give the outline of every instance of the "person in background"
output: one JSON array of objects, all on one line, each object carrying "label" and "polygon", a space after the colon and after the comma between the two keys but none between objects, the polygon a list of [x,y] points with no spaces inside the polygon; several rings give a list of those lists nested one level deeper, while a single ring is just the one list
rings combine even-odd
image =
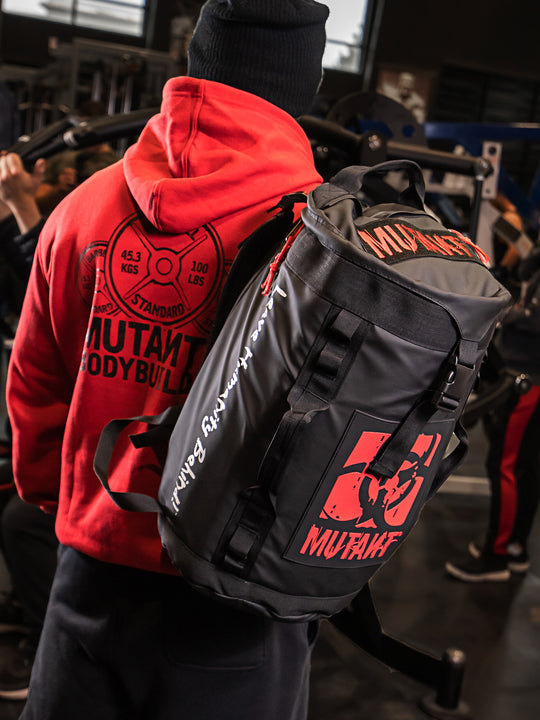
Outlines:
[{"label": "person in background", "polygon": [[25,170],[21,157],[15,153],[3,152],[0,156],[0,252],[13,267],[15,271],[25,283],[28,279],[38,237],[45,221],[43,213],[36,200],[36,195],[44,179],[46,161],[42,159],[37,160],[31,173]]},{"label": "person in background", "polygon": [[[27,695],[31,671],[44,620],[50,589],[55,572],[58,543],[54,527],[55,515],[44,513],[39,507],[23,502],[8,484],[0,501],[0,544],[11,582],[11,591],[0,597],[0,632],[3,636],[0,657],[0,699],[23,700]],[[30,173],[25,169],[22,158],[18,154],[5,151],[0,155],[0,250],[7,281],[2,283],[3,313],[18,316],[29,276],[39,235],[45,222],[45,216],[77,185],[96,171],[116,161],[118,157],[106,143],[83,150],[63,153],[48,160],[38,159]],[[89,101],[81,105],[79,113],[82,119],[106,113],[103,104]],[[0,457],[7,463],[11,457],[11,432],[8,419],[6,423],[6,439],[0,441]],[[2,314],[3,341],[6,347],[13,341],[14,329]],[[55,173],[62,179],[54,183]]]},{"label": "person in background", "polygon": [[[0,545],[11,583],[11,589],[0,598],[0,632],[2,636],[2,650],[0,654],[0,699],[21,700],[27,696],[30,674],[44,619],[51,585],[54,576],[58,543],[54,528],[54,516],[45,514],[40,508],[23,502],[14,490],[6,486],[2,493],[0,513]],[[39,159],[31,172],[25,171],[20,155],[4,152],[0,157],[0,252],[17,281],[17,292],[10,288],[6,302],[12,312],[20,311],[15,295],[22,297],[28,280],[39,235],[45,220],[36,201],[36,193],[43,180],[46,161]],[[6,463],[11,456],[10,426],[6,422],[7,439],[0,444]],[[11,341],[13,335],[11,326],[4,322],[8,336],[3,342]]]},{"label": "person in background", "polygon": [[[0,251],[26,285],[38,237],[46,218],[63,198],[95,172],[115,162],[120,159],[107,142],[76,151],[65,151],[47,159],[39,158],[30,172],[25,169],[23,159],[17,154],[5,150],[0,153]],[[82,103],[77,114],[81,121],[105,114],[105,108],[102,102],[89,100]]]},{"label": "person in background", "polygon": [[[20,311],[39,235],[44,223],[44,219],[35,199],[36,192],[42,181],[45,167],[45,160],[37,160],[32,173],[25,172],[21,158],[16,154],[4,151],[0,152],[0,348],[2,352],[2,363],[9,357],[9,346],[14,336],[14,325]],[[11,459],[11,442],[9,438],[0,440],[0,459]],[[9,434],[9,422],[5,424]]]},{"label": "person in background", "polygon": [[54,529],[54,516],[43,512],[37,507],[24,502],[16,493],[10,494],[0,514],[0,547],[3,554],[11,583],[11,590],[3,595],[0,601],[0,633],[2,637],[0,656],[0,699],[21,700],[27,698],[30,675],[44,620],[51,587],[56,567],[58,543]]},{"label": "person in background", "polygon": [[525,393],[512,392],[503,404],[488,414],[484,420],[488,446],[486,465],[491,494],[487,532],[482,542],[471,541],[468,548],[469,556],[457,561],[446,563],[446,571],[452,576],[465,582],[508,581],[514,573],[526,573],[529,567],[528,541],[540,498],[540,247],[537,243],[527,257],[518,262],[517,275],[522,284],[521,296],[504,318],[495,336],[494,350],[500,357],[501,365],[518,374],[526,374],[531,385]]},{"label": "person in background", "polygon": [[[520,283],[517,272],[520,261],[520,255],[518,249],[510,242],[495,231],[493,237],[493,252],[492,257],[493,273],[501,283],[505,285],[514,297],[518,298],[520,291]],[[501,217],[522,234],[524,231],[524,222],[515,205],[503,194],[499,192],[491,201],[491,205],[501,213]]]},{"label": "person in background", "polygon": [[[172,404],[182,404],[201,365],[215,310],[215,301],[242,240],[266,219],[285,193],[313,190],[321,181],[308,139],[295,118],[309,111],[321,80],[327,6],[313,0],[206,0],[189,46],[188,76],[170,79],[164,87],[161,112],[152,118],[121,161],[100,171],[76,188],[53,210],[40,237],[9,366],[7,401],[13,428],[14,479],[22,499],[56,515],[56,532],[60,542],[58,563],[22,720],[53,718],[116,720],[128,718],[215,720],[305,720],[307,708],[311,651],[317,627],[311,623],[283,623],[237,610],[190,589],[163,551],[154,514],[126,513],[115,506],[92,470],[97,443],[104,426],[113,418],[160,413]],[[123,436],[112,461],[111,487],[155,494],[161,477],[153,450],[136,451]]]},{"label": "person in background", "polygon": [[[106,141],[82,149],[76,150],[66,150],[47,159],[43,178],[36,194],[36,201],[44,215],[48,216],[60,201],[65,197],[78,185],[89,177],[95,172],[115,162],[119,159],[118,155]],[[76,114],[79,121],[83,122],[92,118],[106,115],[106,107],[101,101],[87,100],[80,105]]]}]

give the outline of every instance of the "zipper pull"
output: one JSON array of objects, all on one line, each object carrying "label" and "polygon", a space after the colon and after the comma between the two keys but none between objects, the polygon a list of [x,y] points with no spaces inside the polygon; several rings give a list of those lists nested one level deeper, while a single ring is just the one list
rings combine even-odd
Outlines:
[{"label": "zipper pull", "polygon": [[303,221],[298,221],[286,239],[285,243],[270,265],[268,274],[261,286],[263,296],[265,296],[269,294],[272,284],[281,264],[285,258],[291,246],[303,227]]}]

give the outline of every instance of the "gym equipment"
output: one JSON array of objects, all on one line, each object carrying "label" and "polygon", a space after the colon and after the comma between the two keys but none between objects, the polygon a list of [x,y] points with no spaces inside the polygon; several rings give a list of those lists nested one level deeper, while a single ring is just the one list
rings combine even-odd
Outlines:
[{"label": "gym equipment", "polygon": [[346,155],[346,164],[359,164],[372,165],[387,159],[407,159],[415,161],[424,169],[440,170],[468,176],[474,178],[474,191],[468,235],[475,243],[480,214],[483,184],[493,171],[493,166],[488,158],[469,155],[461,155],[388,139],[379,130],[369,130],[361,134],[353,132],[330,120],[324,120],[311,116],[302,116],[298,120],[308,136],[333,146]]},{"label": "gym equipment", "polygon": [[372,130],[377,130],[396,142],[427,147],[427,142],[422,125],[417,121],[412,113],[399,102],[376,92],[351,93],[338,101],[328,112],[327,119],[347,129],[360,134]]},{"label": "gym equipment", "polygon": [[76,150],[119,138],[138,135],[150,117],[158,112],[157,108],[142,109],[111,116],[104,116],[85,121],[79,121],[75,116],[69,116],[31,135],[22,136],[8,151],[16,153],[20,155],[28,169],[40,158],[47,158],[67,149]]},{"label": "gym equipment", "polygon": [[429,653],[417,649],[385,633],[382,627],[374,605],[369,586],[365,587],[353,601],[350,607],[331,618],[330,622],[347,637],[366,652],[386,665],[431,688],[434,692],[420,699],[419,706],[428,715],[439,720],[470,720],[471,716],[469,707],[461,698],[461,692],[466,660],[465,654],[458,648],[447,648],[439,658]]}]

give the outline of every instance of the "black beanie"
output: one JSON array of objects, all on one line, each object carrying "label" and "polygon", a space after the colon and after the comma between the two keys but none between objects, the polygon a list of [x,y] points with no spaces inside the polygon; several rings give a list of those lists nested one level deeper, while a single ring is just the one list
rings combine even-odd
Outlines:
[{"label": "black beanie", "polygon": [[207,0],[201,10],[188,51],[188,76],[220,82],[262,97],[296,117],[310,110],[322,76],[322,58],[326,42],[325,23],[329,13],[327,6],[313,0]]}]

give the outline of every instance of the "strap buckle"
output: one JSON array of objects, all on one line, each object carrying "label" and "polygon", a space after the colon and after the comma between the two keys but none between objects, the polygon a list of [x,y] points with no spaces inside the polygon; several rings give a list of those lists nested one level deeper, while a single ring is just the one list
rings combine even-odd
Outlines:
[{"label": "strap buckle", "polygon": [[433,393],[431,399],[432,404],[438,409],[445,411],[451,412],[456,410],[470,389],[475,372],[475,368],[459,363],[459,359],[456,353],[453,353],[448,360],[444,370],[443,375]]}]

